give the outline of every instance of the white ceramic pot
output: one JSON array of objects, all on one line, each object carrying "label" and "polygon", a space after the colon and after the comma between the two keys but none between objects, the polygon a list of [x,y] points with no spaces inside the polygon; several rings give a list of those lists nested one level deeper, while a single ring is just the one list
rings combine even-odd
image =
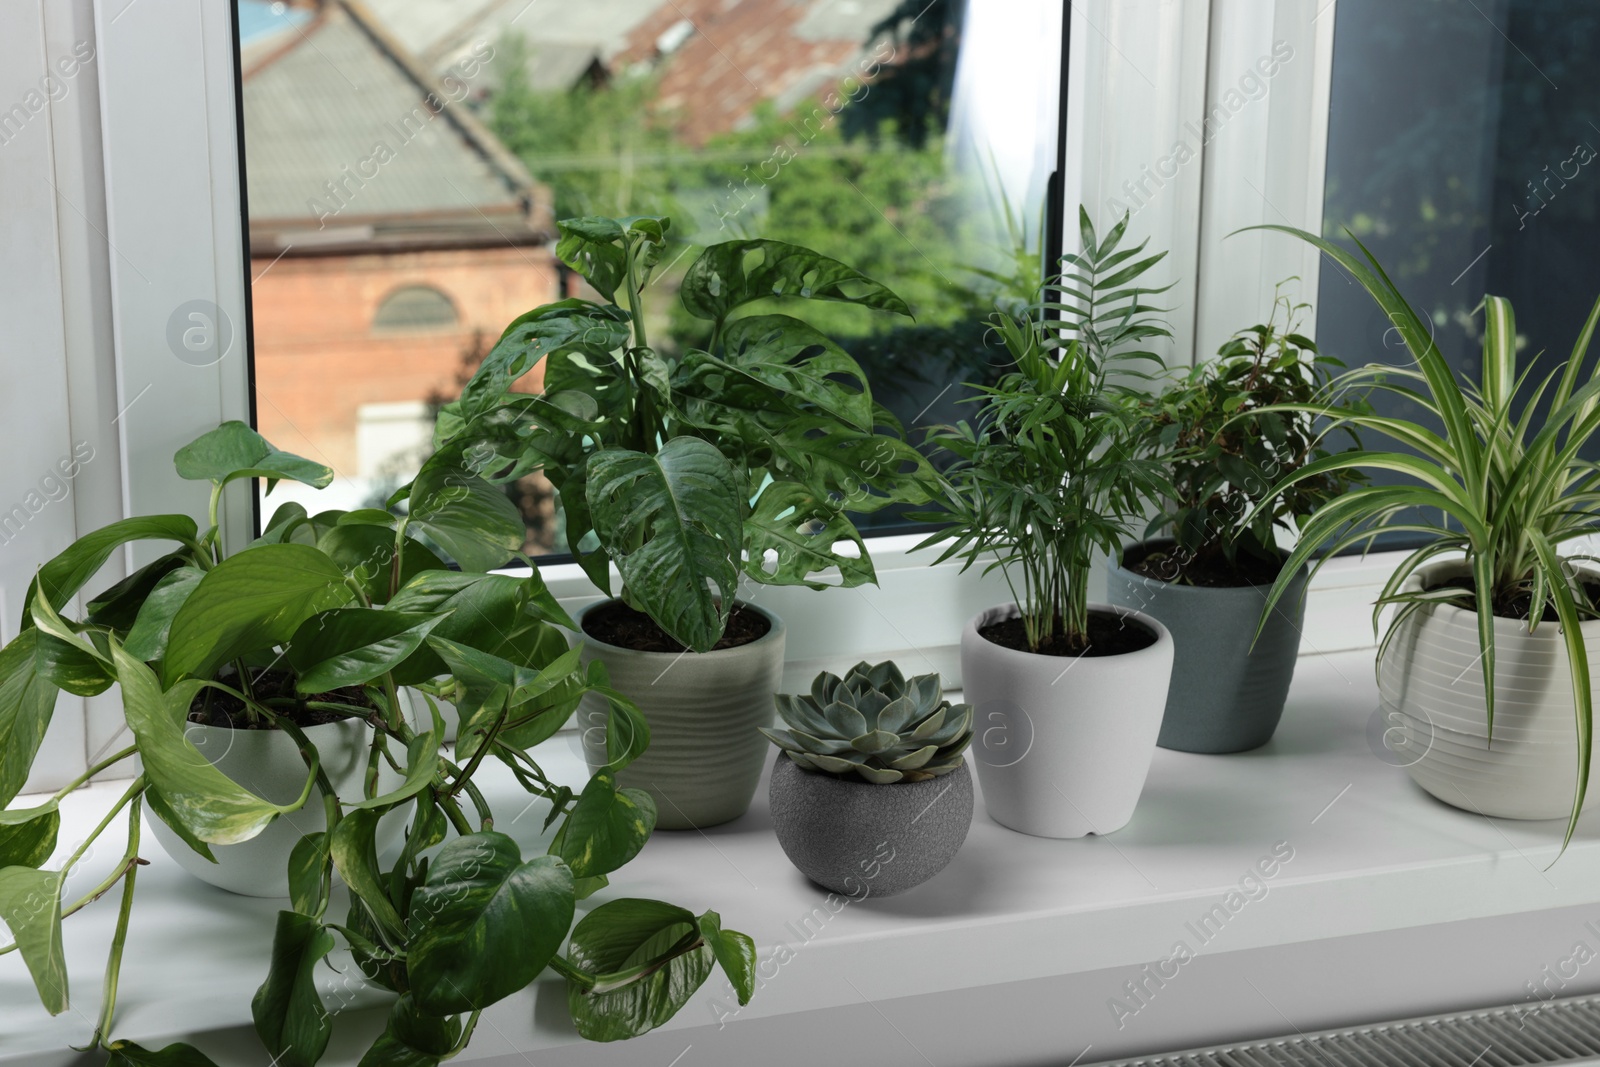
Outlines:
[{"label": "white ceramic pot", "polygon": [[1069,658],[1034,654],[994,644],[980,635],[979,628],[1018,615],[1015,604],[981,612],[964,627],[961,644],[964,700],[974,706],[974,743],[971,751],[989,815],[1004,826],[1036,836],[1070,838],[1114,832],[1130,821],[1152,762],[1171,680],[1175,644],[1163,624],[1142,613],[1095,604],[1090,611],[1117,616],[1156,635],[1153,645],[1122,655]]},{"label": "white ceramic pot", "polygon": [[[1495,618],[1495,720],[1492,745],[1489,740],[1476,612],[1437,602],[1411,613],[1392,637],[1377,671],[1382,711],[1406,733],[1402,750],[1413,760],[1407,768],[1413,779],[1433,796],[1456,807],[1494,817],[1555,820],[1569,816],[1577,778],[1578,755],[1568,655],[1557,623],[1546,621],[1530,633],[1524,620]],[[1425,567],[1405,585],[1413,592],[1468,573],[1463,563],[1447,562]],[[1600,677],[1600,619],[1581,623],[1592,677]],[[1586,808],[1600,795],[1591,785]]]},{"label": "white ceramic pot", "polygon": [[[651,727],[649,750],[618,774],[619,785],[648,791],[657,803],[659,829],[687,829],[714,826],[741,817],[751,803],[771,746],[757,728],[771,725],[784,662],[785,628],[777,615],[750,604],[741,606],[768,619],[771,628],[765,635],[745,645],[703,653],[673,653],[630,650],[598,640],[580,629],[588,614],[609,600],[587,606],[577,617],[583,642],[582,663],[598,659],[606,665],[612,686],[634,700]],[[609,716],[609,702],[591,693],[582,698],[577,717],[591,774],[607,764],[605,727]]]},{"label": "white ceramic pot", "polygon": [[[162,820],[152,815],[146,821],[167,853],[186,871],[209,884],[242,895],[261,897],[288,897],[287,862],[301,836],[327,828],[320,794],[315,786],[304,808],[279,816],[260,834],[245,843],[209,846],[217,861],[213,865],[191,849]],[[240,730],[189,723],[185,734],[206,759],[230,778],[264,799],[281,804],[292,803],[302,792],[308,771],[291,736],[277,730]],[[344,720],[305,728],[306,737],[315,745],[331,784],[341,797],[359,797],[363,788],[371,730],[361,721]],[[380,853],[398,840],[405,827],[404,811],[389,814],[378,826],[377,843]],[[380,767],[380,792],[397,787],[402,779],[386,764]]]}]

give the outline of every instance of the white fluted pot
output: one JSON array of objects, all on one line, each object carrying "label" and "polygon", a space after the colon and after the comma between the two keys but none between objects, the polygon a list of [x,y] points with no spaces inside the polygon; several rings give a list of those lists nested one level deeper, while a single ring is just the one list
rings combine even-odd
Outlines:
[{"label": "white fluted pot", "polygon": [[[587,615],[609,601],[587,606],[578,616],[584,667],[597,658],[606,664],[612,687],[634,699],[651,728],[650,749],[618,775],[619,785],[646,790],[657,803],[659,829],[688,829],[719,825],[744,815],[752,800],[771,745],[757,728],[773,725],[775,696],[781,683],[786,631],[778,616],[747,603],[740,606],[767,619],[771,629],[759,639],[742,646],[702,653],[639,652],[600,641],[582,629]],[[604,697],[586,694],[577,713],[591,774],[607,764],[605,733],[610,707]]]},{"label": "white fluted pot", "polygon": [[1093,604],[1090,611],[1120,615],[1156,635],[1153,645],[1121,655],[1070,658],[1036,654],[995,644],[979,634],[980,628],[1018,615],[1015,604],[981,612],[966,624],[961,642],[964,699],[974,707],[974,743],[971,750],[987,811],[999,823],[1020,832],[1043,837],[1072,838],[1112,832],[1129,823],[1144,785],[1161,727],[1173,667],[1174,641],[1164,625],[1143,613]]},{"label": "white fluted pot", "polygon": [[[1532,633],[1523,619],[1495,618],[1495,714],[1492,744],[1489,736],[1476,611],[1437,602],[1413,612],[1392,636],[1378,669],[1380,700],[1388,721],[1403,729],[1403,742],[1395,748],[1410,761],[1407,768],[1413,779],[1433,796],[1456,807],[1494,817],[1525,819],[1557,819],[1569,816],[1577,780],[1578,754],[1569,661],[1558,623],[1546,620]],[[1459,561],[1426,566],[1406,584],[1409,590],[1428,588],[1469,572]],[[1581,623],[1592,677],[1600,677],[1600,619]],[[1586,808],[1598,794],[1591,789]]]}]

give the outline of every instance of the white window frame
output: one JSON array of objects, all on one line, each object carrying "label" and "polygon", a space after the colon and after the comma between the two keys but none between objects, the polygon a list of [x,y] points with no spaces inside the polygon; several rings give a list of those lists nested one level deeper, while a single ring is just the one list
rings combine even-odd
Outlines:
[{"label": "white window frame", "polygon": [[[84,439],[109,461],[86,467],[68,508],[58,508],[29,531],[31,540],[0,560],[0,606],[10,627],[29,573],[73,537],[126,514],[205,511],[205,488],[176,478],[169,459],[177,447],[223,420],[252,416],[232,8],[223,0],[19,0],[0,11],[7,86],[26,85],[80,40],[92,42],[96,57],[67,94],[46,109],[47,127],[25,147],[0,145],[20,191],[8,195],[8,213],[43,221],[2,251],[10,322],[22,324],[17,338],[50,372],[29,396],[0,399],[11,429],[6,488]],[[1265,314],[1276,279],[1295,274],[1314,298],[1318,257],[1287,237],[1225,234],[1264,221],[1319,229],[1335,0],[1273,0],[1266,18],[1260,0],[1075,0],[1071,12],[1065,203],[1089,203],[1103,231],[1113,199],[1149,168],[1172,169],[1133,216],[1133,234],[1169,251],[1174,273],[1172,363],[1208,358],[1228,332]],[[765,587],[752,594],[789,622],[789,685],[856,659],[894,655],[958,681],[959,629],[977,609],[1007,599],[1004,583],[912,551],[915,535],[870,538],[881,585],[844,592]],[[1330,564],[1313,592],[1304,652],[1322,652],[1372,644],[1366,606],[1391,563],[1378,555]],[[122,725],[114,699],[64,700],[35,785],[70,779]],[[168,321],[179,307],[195,299],[215,304],[232,327],[233,345],[219,362],[199,368],[176,357],[167,340]],[[1162,164],[1248,70],[1281,39],[1295,52],[1270,78],[1265,96],[1242,106],[1188,162]],[[239,546],[254,532],[254,503],[243,485],[223,502],[224,541]],[[573,605],[598,595],[574,566],[541,568],[559,596]],[[1076,247],[1076,219],[1069,218],[1063,244]]]}]

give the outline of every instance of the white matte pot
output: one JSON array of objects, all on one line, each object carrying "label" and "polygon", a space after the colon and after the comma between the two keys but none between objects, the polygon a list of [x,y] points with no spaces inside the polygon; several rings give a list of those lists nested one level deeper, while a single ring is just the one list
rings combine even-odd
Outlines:
[{"label": "white matte pot", "polygon": [[[279,816],[253,839],[238,844],[209,846],[217,861],[214,865],[195,852],[157,816],[146,819],[161,845],[179,866],[202,881],[237,894],[260,897],[288,897],[287,866],[290,854],[302,835],[327,828],[320,793],[315,786],[303,808]],[[257,795],[278,804],[292,803],[302,793],[308,772],[293,738],[279,730],[240,730],[189,723],[185,734],[206,759],[230,778]],[[331,785],[342,798],[358,798],[362,792],[372,730],[362,721],[349,719],[305,728],[304,734],[316,747]],[[403,811],[389,814],[378,826],[377,846],[380,853],[398,840],[406,825]],[[397,788],[402,778],[384,763],[379,772],[379,792]]]},{"label": "white matte pot", "polygon": [[[1524,819],[1557,819],[1569,816],[1577,780],[1578,754],[1569,661],[1558,623],[1545,620],[1531,633],[1523,619],[1495,618],[1495,714],[1492,744],[1489,737],[1476,612],[1449,604],[1435,602],[1410,614],[1391,638],[1378,668],[1380,699],[1387,721],[1400,727],[1405,735],[1394,751],[1410,760],[1406,767],[1414,780],[1433,796],[1456,807],[1494,817]],[[1405,584],[1409,591],[1421,590],[1469,573],[1464,563],[1452,561],[1424,567]],[[1600,677],[1600,619],[1581,623],[1592,678]],[[1590,807],[1599,793],[1591,787],[1585,806]]]},{"label": "white matte pot", "polygon": [[1121,655],[1070,658],[1029,653],[993,643],[979,633],[980,628],[1019,615],[1015,604],[981,612],[966,624],[961,642],[964,700],[974,706],[974,743],[971,751],[988,813],[1000,824],[1033,836],[1071,838],[1114,832],[1130,821],[1147,776],[1166,705],[1174,655],[1173,639],[1162,623],[1140,612],[1093,604],[1092,613],[1120,617],[1126,625],[1140,626],[1156,636],[1153,645]]}]

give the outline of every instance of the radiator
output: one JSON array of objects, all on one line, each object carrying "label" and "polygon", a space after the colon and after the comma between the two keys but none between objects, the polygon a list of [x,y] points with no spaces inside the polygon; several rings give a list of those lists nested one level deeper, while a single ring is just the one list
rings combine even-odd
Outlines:
[{"label": "radiator", "polygon": [[1600,995],[1587,995],[1500,1008],[1455,1013],[1225,1045],[1101,1063],[1091,1067],[1521,1067],[1538,1064],[1600,1064]]}]

